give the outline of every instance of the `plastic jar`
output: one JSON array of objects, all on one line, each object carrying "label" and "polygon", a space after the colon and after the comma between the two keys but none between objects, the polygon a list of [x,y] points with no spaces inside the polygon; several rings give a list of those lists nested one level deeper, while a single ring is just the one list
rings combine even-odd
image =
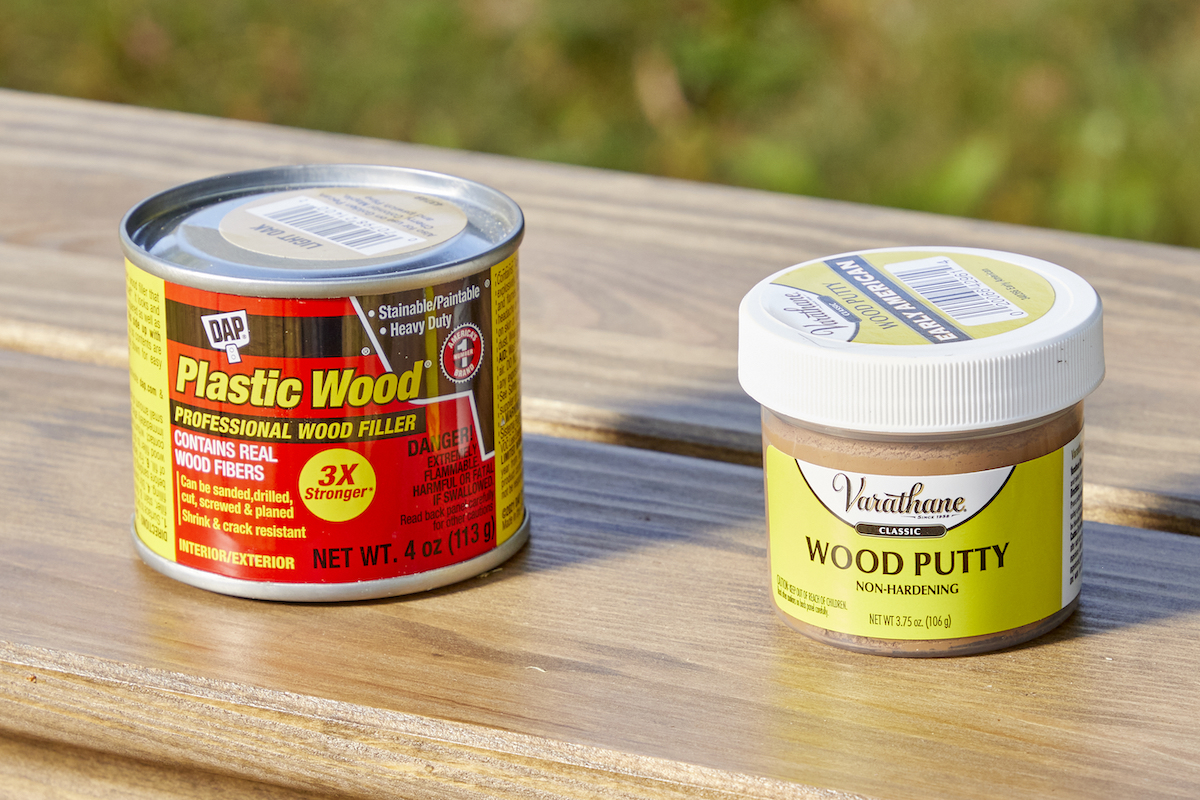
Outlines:
[{"label": "plastic jar", "polygon": [[946,656],[985,652],[1025,642],[1061,624],[1078,606],[1082,574],[1083,400],[1103,379],[1102,310],[1098,295],[1083,279],[1055,264],[1011,253],[954,247],[908,247],[862,251],[801,263],[765,279],[748,293],[740,306],[739,377],[745,391],[761,403],[771,584],[774,607],[791,626],[820,641],[860,652],[900,656]]}]

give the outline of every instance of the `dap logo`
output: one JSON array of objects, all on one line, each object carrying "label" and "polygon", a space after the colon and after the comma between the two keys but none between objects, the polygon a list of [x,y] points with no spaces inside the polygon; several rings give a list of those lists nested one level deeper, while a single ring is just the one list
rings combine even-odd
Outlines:
[{"label": "dap logo", "polygon": [[201,320],[211,346],[215,349],[225,350],[229,363],[241,363],[239,348],[249,344],[250,340],[247,314],[245,310],[200,316]]}]

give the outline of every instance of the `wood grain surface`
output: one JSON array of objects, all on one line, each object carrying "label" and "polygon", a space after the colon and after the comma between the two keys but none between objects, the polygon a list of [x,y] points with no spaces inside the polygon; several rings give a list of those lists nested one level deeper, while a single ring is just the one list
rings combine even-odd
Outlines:
[{"label": "wood grain surface", "polygon": [[312,793],[212,772],[181,767],[177,764],[148,762],[124,757],[108,752],[78,748],[44,740],[0,737],[0,797],[5,800],[195,800],[199,798],[234,798],[242,800],[332,800],[336,795]]},{"label": "wood grain surface", "polygon": [[527,212],[528,232],[522,251],[522,330],[527,430],[749,463],[759,459],[758,410],[736,381],[736,307],[743,294],[762,277],[801,260],[858,248],[929,243],[998,248],[1043,257],[1084,274],[1102,294],[1106,310],[1107,380],[1088,402],[1088,519],[1200,534],[1200,357],[1190,330],[1200,314],[1200,252],[1191,250],[542,163],[0,90],[0,346],[96,363],[120,364],[124,353],[124,292],[116,230],[124,211],[151,193],[212,174],[283,163],[334,162],[397,164],[440,170],[483,181],[512,195]]},{"label": "wood grain surface", "polygon": [[503,567],[457,586],[408,598],[338,605],[264,603],[210,594],[162,577],[138,562],[128,536],[132,499],[126,375],[120,368],[0,351],[0,508],[0,729],[6,736],[318,794],[436,798],[579,797],[1186,797],[1200,784],[1200,684],[1195,643],[1200,637],[1200,538],[1089,523],[1082,608],[1065,626],[1029,645],[983,656],[935,660],[894,660],[848,653],[808,641],[773,617],[767,589],[761,470],[753,467],[581,441],[530,435],[526,443],[528,500],[535,524],[531,544]]}]

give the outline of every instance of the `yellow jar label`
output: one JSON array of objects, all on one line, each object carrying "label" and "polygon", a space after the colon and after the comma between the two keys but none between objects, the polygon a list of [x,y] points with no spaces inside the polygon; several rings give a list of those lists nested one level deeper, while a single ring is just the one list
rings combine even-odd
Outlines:
[{"label": "yellow jar label", "polygon": [[885,251],[834,257],[801,265],[776,279],[763,294],[764,307],[771,315],[817,343],[843,343],[889,345],[939,345],[988,338],[1023,327],[1045,315],[1054,306],[1055,292],[1049,281],[1026,267],[978,254],[961,252]]},{"label": "yellow jar label", "polygon": [[882,475],[858,473],[796,460],[770,445],[765,456],[772,592],[776,606],[789,617],[832,631],[881,639],[934,640],[993,634],[1036,622],[1061,610],[1078,596],[1081,580],[1082,546],[1082,435],[1049,455],[1009,467],[952,475]]}]

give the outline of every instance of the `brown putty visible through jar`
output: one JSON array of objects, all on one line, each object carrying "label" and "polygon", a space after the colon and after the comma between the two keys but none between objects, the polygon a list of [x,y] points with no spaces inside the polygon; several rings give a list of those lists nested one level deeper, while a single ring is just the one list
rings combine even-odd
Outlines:
[{"label": "brown putty visible through jar", "polygon": [[1104,377],[1100,301],[1086,281],[1060,267],[1026,256],[963,248],[908,247],[831,256],[791,267],[763,281],[744,298],[740,313],[739,375],[746,392],[761,402],[772,598],[785,622],[813,639],[856,651],[897,656],[949,656],[985,652],[1025,642],[1058,626],[1078,607],[1082,580],[1082,509],[1083,399]]}]

